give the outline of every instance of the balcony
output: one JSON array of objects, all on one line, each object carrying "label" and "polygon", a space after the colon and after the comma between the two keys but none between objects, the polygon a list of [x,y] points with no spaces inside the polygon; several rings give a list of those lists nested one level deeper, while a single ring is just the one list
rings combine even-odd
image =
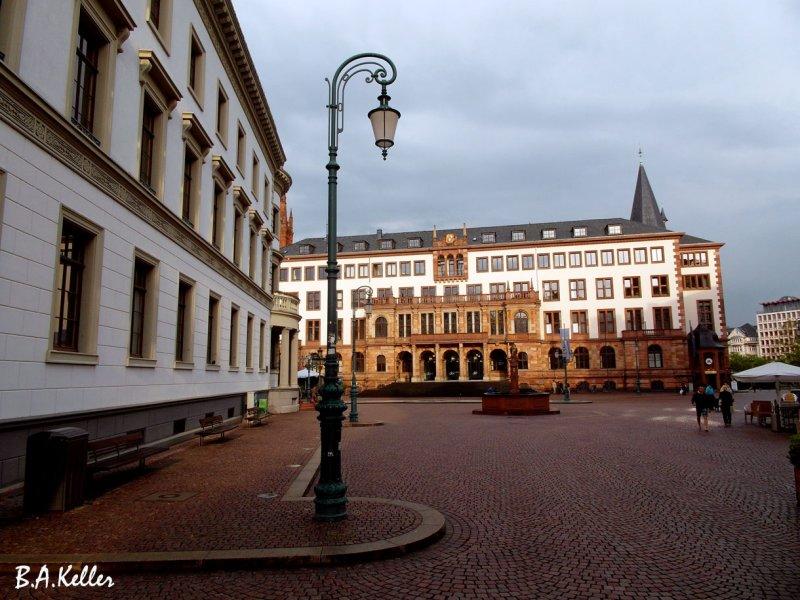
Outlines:
[{"label": "balcony", "polygon": [[502,292],[486,294],[437,296],[381,297],[373,298],[373,305],[377,307],[386,306],[465,305],[488,304],[527,304],[539,302],[538,293],[534,291],[525,291],[523,292]]},{"label": "balcony", "polygon": [[273,296],[273,304],[272,309],[273,313],[281,313],[285,315],[299,317],[299,299],[293,296],[280,292],[275,292]]}]

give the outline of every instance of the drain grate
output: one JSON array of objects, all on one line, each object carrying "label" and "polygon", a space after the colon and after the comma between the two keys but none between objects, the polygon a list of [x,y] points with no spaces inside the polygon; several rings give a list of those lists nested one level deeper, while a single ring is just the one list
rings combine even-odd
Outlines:
[{"label": "drain grate", "polygon": [[168,502],[182,502],[198,494],[194,491],[186,492],[157,492],[146,496],[141,499],[145,501]]},{"label": "drain grate", "polygon": [[273,499],[277,497],[277,493],[273,492],[268,492],[266,493],[258,494],[257,496],[258,498],[267,499]]}]

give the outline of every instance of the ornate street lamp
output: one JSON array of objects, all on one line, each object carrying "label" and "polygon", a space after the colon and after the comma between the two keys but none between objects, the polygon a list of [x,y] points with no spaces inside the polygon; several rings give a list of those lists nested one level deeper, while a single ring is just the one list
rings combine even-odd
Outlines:
[{"label": "ornate street lamp", "polygon": [[321,456],[319,480],[315,488],[315,519],[323,521],[338,521],[347,517],[346,484],[342,481],[341,462],[341,434],[343,415],[346,407],[342,400],[343,386],[339,380],[338,361],[336,357],[337,311],[336,283],[339,270],[336,259],[337,249],[337,173],[338,136],[343,130],[343,97],[346,84],[355,75],[365,72],[367,84],[374,82],[381,86],[378,107],[369,113],[377,146],[381,148],[385,160],[387,149],[393,145],[399,112],[389,107],[386,87],[396,80],[396,67],[387,56],[373,53],[362,53],[349,58],[340,65],[331,80],[326,79],[329,89],[329,102],[327,106],[329,114],[328,131],[329,159],[326,167],[328,171],[327,288],[327,329],[324,384],[322,388],[322,398],[317,406],[321,435]]},{"label": "ornate street lamp", "polygon": [[367,319],[371,315],[372,311],[372,295],[373,291],[371,287],[364,285],[354,290],[355,298],[354,298],[351,334],[352,351],[351,366],[352,376],[350,394],[351,404],[350,408],[349,421],[352,423],[358,423],[358,416],[357,399],[358,395],[356,375],[356,311],[360,307],[363,291],[365,298],[364,307]]}]

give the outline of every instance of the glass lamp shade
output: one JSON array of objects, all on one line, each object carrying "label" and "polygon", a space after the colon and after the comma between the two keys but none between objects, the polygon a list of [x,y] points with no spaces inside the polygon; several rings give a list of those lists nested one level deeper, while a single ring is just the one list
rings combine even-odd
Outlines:
[{"label": "glass lamp shade", "polygon": [[384,150],[393,146],[397,124],[400,117],[400,112],[388,106],[380,106],[368,112],[368,116],[371,122],[375,139],[376,146]]},{"label": "glass lamp shade", "polygon": [[372,299],[368,299],[364,306],[365,313],[368,317],[372,314],[373,306],[371,300]]}]

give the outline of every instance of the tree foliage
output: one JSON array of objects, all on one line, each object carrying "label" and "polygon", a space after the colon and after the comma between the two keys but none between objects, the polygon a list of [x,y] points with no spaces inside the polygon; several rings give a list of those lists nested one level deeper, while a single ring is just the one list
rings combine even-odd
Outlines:
[{"label": "tree foliage", "polygon": [[735,373],[766,364],[770,361],[766,359],[755,355],[745,355],[737,353],[730,353],[730,367],[732,372]]}]

